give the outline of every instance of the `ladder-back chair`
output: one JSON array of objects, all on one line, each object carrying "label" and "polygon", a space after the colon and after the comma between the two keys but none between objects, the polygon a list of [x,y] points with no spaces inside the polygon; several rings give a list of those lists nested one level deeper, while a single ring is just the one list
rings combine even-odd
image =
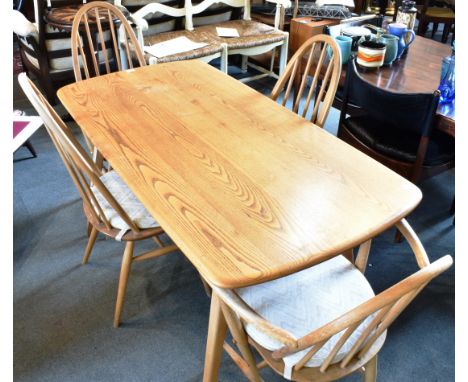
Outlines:
[{"label": "ladder-back chair", "polygon": [[[292,110],[298,114],[321,127],[324,125],[335,96],[341,73],[341,56],[338,46],[332,37],[325,35],[316,35],[306,41],[292,57],[283,73],[272,90],[271,98],[276,101],[281,98],[281,103],[284,107],[293,98]],[[312,82],[308,87],[309,76],[313,77]]]},{"label": "ladder-back chair", "polygon": [[[102,174],[78,141],[71,130],[61,119],[25,73],[21,73],[18,78],[22,88],[29,100],[40,116],[82,199],[84,212],[87,219],[92,228],[85,251],[82,263],[86,265],[99,232],[107,236],[126,243],[121,267],[114,318],[114,326],[118,327],[123,306],[127,283],[132,263],[164,255],[179,249],[175,244],[163,245],[158,236],[165,233],[114,170]],[[152,237],[160,247],[139,255],[134,255],[134,242]]]},{"label": "ladder-back chair", "polygon": [[[317,265],[283,278],[257,285],[235,290],[223,289],[213,285],[212,306],[208,344],[223,340],[228,327],[240,354],[228,343],[224,342],[224,348],[250,381],[261,381],[258,369],[268,366],[289,380],[300,381],[329,381],[341,378],[358,370],[364,371],[364,381],[369,382],[376,380],[377,366],[377,354],[384,343],[388,328],[408,305],[432,279],[449,268],[453,259],[448,255],[430,263],[421,243],[404,218],[396,226],[407,239],[415,255],[420,270],[377,295],[373,291],[363,273],[366,267],[370,241],[362,246],[354,264],[340,255]],[[219,358],[220,354],[212,354],[207,347],[206,367]],[[263,359],[259,364],[255,362],[249,344],[255,348]],[[212,377],[217,372],[208,369]],[[215,322],[212,328],[212,317]]]},{"label": "ladder-back chair", "polygon": [[72,54],[74,73],[77,81],[82,80],[82,71],[87,78],[122,70],[131,69],[135,66],[145,66],[146,62],[135,35],[123,13],[113,5],[99,0],[82,6],[74,18],[72,29]]}]

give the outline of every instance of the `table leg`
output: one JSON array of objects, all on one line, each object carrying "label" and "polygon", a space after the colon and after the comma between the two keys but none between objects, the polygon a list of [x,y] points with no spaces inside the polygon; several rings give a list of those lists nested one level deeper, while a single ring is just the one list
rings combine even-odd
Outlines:
[{"label": "table leg", "polygon": [[213,382],[218,381],[218,374],[223,348],[223,344],[226,336],[227,326],[224,316],[221,309],[219,297],[213,292],[212,292],[209,322],[205,360],[203,382]]}]

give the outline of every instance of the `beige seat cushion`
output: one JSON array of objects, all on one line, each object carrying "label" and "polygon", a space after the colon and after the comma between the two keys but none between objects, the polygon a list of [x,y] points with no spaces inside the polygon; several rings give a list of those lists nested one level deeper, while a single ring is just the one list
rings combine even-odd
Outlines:
[{"label": "beige seat cushion", "polygon": [[157,58],[157,62],[161,63],[193,59],[209,56],[217,53],[221,53],[223,48],[220,43],[209,34],[197,28],[193,31],[181,30],[179,31],[167,32],[145,37],[144,42],[145,46],[149,46],[176,38],[184,36],[193,41],[199,43],[206,43],[210,45],[204,47],[186,52],[179,53],[160,58]]},{"label": "beige seat cushion", "polygon": [[[364,302],[375,296],[371,287],[364,275],[345,258],[341,255],[297,273],[269,282],[236,290],[242,299],[264,318],[279,327],[287,331],[297,339],[328,323]],[[283,344],[250,324],[246,324],[245,328],[249,336],[264,348],[272,351],[281,348]],[[332,337],[307,363],[306,366],[317,367],[321,365],[337,342],[341,333]],[[340,362],[351,348],[371,318],[367,318],[356,330],[345,343],[335,356],[332,363]],[[293,366],[306,354],[308,349],[283,358],[285,364],[284,377],[290,379]]]},{"label": "beige seat cushion", "polygon": [[[101,180],[120,205],[137,226],[142,229],[149,228],[159,227],[159,224],[158,224],[115,171],[111,171],[101,176]],[[126,230],[128,227],[126,223],[109,203],[95,186],[91,186],[91,188],[106,217],[112,226],[117,229]]]},{"label": "beige seat cushion", "polygon": [[[286,40],[285,39],[285,34],[276,30],[272,27],[268,25],[254,21],[248,20],[234,20],[215,24],[195,28],[210,35],[212,39],[221,43],[226,43],[229,49],[238,49],[255,47]],[[235,28],[238,32],[240,37],[229,38],[219,37],[216,31],[216,27]]]}]

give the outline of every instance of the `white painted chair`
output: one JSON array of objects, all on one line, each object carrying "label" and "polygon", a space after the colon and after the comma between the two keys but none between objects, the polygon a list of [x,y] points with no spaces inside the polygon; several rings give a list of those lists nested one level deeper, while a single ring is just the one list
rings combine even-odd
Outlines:
[{"label": "white painted chair", "polygon": [[[186,21],[186,7],[177,8],[156,2],[145,5],[132,15],[137,28],[137,36],[141,48],[144,52],[146,47],[165,42],[180,37],[185,37],[194,42],[207,44],[206,46],[185,52],[182,52],[161,57],[157,57],[147,54],[146,57],[149,64],[153,64],[176,61],[194,59],[199,59],[205,62],[209,62],[216,58],[221,58],[221,70],[227,73],[227,49],[226,44],[221,43],[209,35],[198,30],[193,30],[193,28],[188,28]],[[159,14],[170,16],[176,18],[182,18],[185,23],[185,29],[153,34],[146,33],[149,27],[147,19],[150,15]]]},{"label": "white painted chair", "polygon": [[[228,343],[224,342],[224,348],[250,381],[261,381],[259,369],[268,366],[287,379],[295,381],[330,381],[338,379],[359,370],[364,372],[364,382],[375,382],[377,371],[377,355],[384,343],[387,333],[387,329],[407,306],[432,279],[452,266],[452,258],[446,255],[431,264],[418,238],[406,221],[402,220],[397,227],[407,239],[415,255],[420,270],[375,296],[364,274],[371,241],[362,244],[354,264],[342,256],[338,256],[312,267],[283,278],[262,284],[235,290],[223,289],[213,286],[210,320],[216,318],[208,336],[208,344],[215,342],[214,338],[224,338],[226,323],[240,354]],[[221,355],[210,353],[208,348],[204,367],[210,367]],[[254,347],[263,359],[259,364],[255,363],[250,345]],[[215,376],[216,370],[209,369],[208,373]]]},{"label": "white painted chair", "polygon": [[[289,34],[279,29],[280,21],[284,14],[285,9],[291,6],[290,0],[266,0],[276,4],[276,9],[274,27],[255,21],[251,20],[250,9],[250,0],[204,0],[198,4],[193,5],[191,0],[186,0],[186,28],[190,30],[194,28],[193,24],[193,20],[195,16],[200,14],[216,3],[222,3],[230,6],[234,8],[242,8],[243,6],[244,11],[242,20],[233,20],[196,27],[194,29],[209,35],[213,39],[226,44],[228,56],[238,54],[242,56],[242,70],[246,70],[248,65],[262,72],[262,74],[250,77],[244,78],[240,81],[246,82],[268,76],[278,78],[278,76],[273,70],[276,48],[280,46],[279,63],[279,74],[281,74],[286,66],[288,53],[288,42]],[[270,63],[270,67],[266,69],[248,62],[248,57],[262,54],[272,51],[272,55]],[[237,29],[240,37],[218,37],[216,27],[231,28]]]}]

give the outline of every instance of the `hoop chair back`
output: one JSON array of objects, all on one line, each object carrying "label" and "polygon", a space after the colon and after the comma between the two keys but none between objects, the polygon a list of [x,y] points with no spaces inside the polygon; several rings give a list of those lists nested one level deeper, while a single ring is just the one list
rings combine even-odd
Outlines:
[{"label": "hoop chair back", "polygon": [[[293,111],[321,127],[323,127],[334,99],[341,73],[341,57],[339,49],[333,38],[327,35],[322,34],[314,36],[306,41],[292,57],[272,91],[271,98],[276,101],[282,94],[282,105],[285,106],[291,95],[291,91],[295,86],[293,105]],[[309,75],[313,76],[310,88],[306,91]],[[305,98],[304,102],[302,102],[303,95]],[[311,108],[313,109],[308,117]],[[311,102],[313,97],[315,102]]]},{"label": "hoop chair back", "polygon": [[[268,365],[281,374],[285,373],[286,364],[292,364],[283,358],[296,355],[288,379],[300,381],[311,380],[325,381],[338,379],[376,360],[376,355],[384,343],[387,329],[410,303],[432,279],[452,266],[452,256],[446,255],[416,272],[393,286],[366,301],[337,318],[298,339],[290,333],[266,320],[244,301],[236,291],[223,289],[213,286],[213,291],[220,299],[222,311],[235,342],[242,345],[249,341],[260,353]],[[244,330],[249,324],[281,345],[274,351],[268,350],[247,335],[248,329]],[[253,380],[260,381],[256,364],[247,360]],[[327,352],[320,355],[318,367],[316,358],[308,365],[311,360],[323,347]],[[338,351],[346,344],[346,352],[337,357]],[[244,355],[251,351],[244,348],[240,351]],[[366,377],[366,382],[375,379]],[[325,346],[329,340],[329,346]]]},{"label": "hoop chair back", "polygon": [[124,15],[118,8],[106,2],[96,1],[82,6],[74,18],[71,35],[72,41],[72,58],[75,77],[77,81],[82,80],[82,71],[86,79],[108,73],[134,68],[134,58],[140,67],[146,65],[146,61],[133,31]]},{"label": "hoop chair back", "polygon": [[[114,210],[130,229],[134,232],[139,232],[139,228],[132,220],[118,202],[100,178],[101,174],[98,168],[83,148],[71,130],[61,119],[45,98],[25,73],[21,73],[18,77],[19,83],[27,97],[42,119],[47,130],[76,187],[84,203],[85,210],[89,211],[95,223],[104,225],[110,231],[115,229],[104,212],[108,206],[103,206],[103,200],[114,209]],[[96,189],[100,195],[104,198],[96,198]]]}]

